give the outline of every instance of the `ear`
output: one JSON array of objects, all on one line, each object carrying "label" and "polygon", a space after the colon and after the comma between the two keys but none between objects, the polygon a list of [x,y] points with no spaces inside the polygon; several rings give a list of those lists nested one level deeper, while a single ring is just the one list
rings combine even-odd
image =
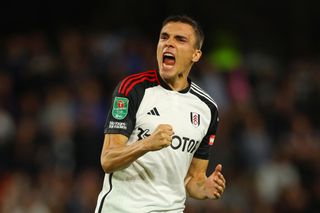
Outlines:
[{"label": "ear", "polygon": [[194,53],[193,52],[192,62],[198,62],[201,57],[202,53],[203,52],[199,49],[196,49]]}]

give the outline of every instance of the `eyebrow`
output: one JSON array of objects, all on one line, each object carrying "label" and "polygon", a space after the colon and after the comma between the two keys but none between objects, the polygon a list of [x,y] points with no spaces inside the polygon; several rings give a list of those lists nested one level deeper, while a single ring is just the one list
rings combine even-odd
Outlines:
[{"label": "eyebrow", "polygon": [[[175,38],[179,40],[187,40],[189,39],[185,36],[181,35],[174,35],[174,39]],[[159,35],[162,36],[169,36],[169,33],[165,32],[163,32]]]},{"label": "eyebrow", "polygon": [[170,35],[166,32],[161,32],[160,36],[167,36]]}]

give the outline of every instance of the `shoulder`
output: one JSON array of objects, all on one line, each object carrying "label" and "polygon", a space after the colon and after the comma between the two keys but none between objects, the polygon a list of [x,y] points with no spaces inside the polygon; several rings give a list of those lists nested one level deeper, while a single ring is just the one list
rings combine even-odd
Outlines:
[{"label": "shoulder", "polygon": [[134,90],[138,88],[141,89],[146,89],[146,88],[155,86],[159,84],[159,81],[156,72],[156,70],[150,70],[148,71],[142,72],[135,74],[130,75],[123,79],[119,84],[117,90],[118,88],[118,94],[121,94],[125,96],[128,96],[129,93]]},{"label": "shoulder", "polygon": [[212,110],[218,111],[218,106],[216,102],[214,101],[212,97],[196,84],[193,82],[191,82],[190,90],[190,94],[191,93],[197,97],[207,105]]}]

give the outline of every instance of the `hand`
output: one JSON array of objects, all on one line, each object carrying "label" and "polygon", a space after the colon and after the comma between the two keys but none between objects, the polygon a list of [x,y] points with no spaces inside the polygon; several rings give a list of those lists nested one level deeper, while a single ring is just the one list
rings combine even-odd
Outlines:
[{"label": "hand", "polygon": [[172,141],[172,135],[174,134],[173,130],[171,126],[167,124],[160,124],[149,137],[144,140],[146,140],[146,144],[148,148],[150,151],[154,151],[159,150],[168,146],[171,145]]},{"label": "hand", "polygon": [[226,183],[225,179],[221,172],[222,170],[222,165],[220,164],[219,163],[216,167],[214,172],[206,179],[205,186],[205,190],[206,196],[210,199],[216,199],[220,198],[223,193],[225,189]]}]

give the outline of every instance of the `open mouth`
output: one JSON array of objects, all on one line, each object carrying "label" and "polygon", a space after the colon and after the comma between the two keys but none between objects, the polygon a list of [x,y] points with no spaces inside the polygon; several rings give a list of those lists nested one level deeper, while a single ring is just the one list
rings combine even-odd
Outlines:
[{"label": "open mouth", "polygon": [[163,64],[167,66],[174,66],[176,61],[175,58],[175,57],[172,53],[166,52],[163,54]]}]

